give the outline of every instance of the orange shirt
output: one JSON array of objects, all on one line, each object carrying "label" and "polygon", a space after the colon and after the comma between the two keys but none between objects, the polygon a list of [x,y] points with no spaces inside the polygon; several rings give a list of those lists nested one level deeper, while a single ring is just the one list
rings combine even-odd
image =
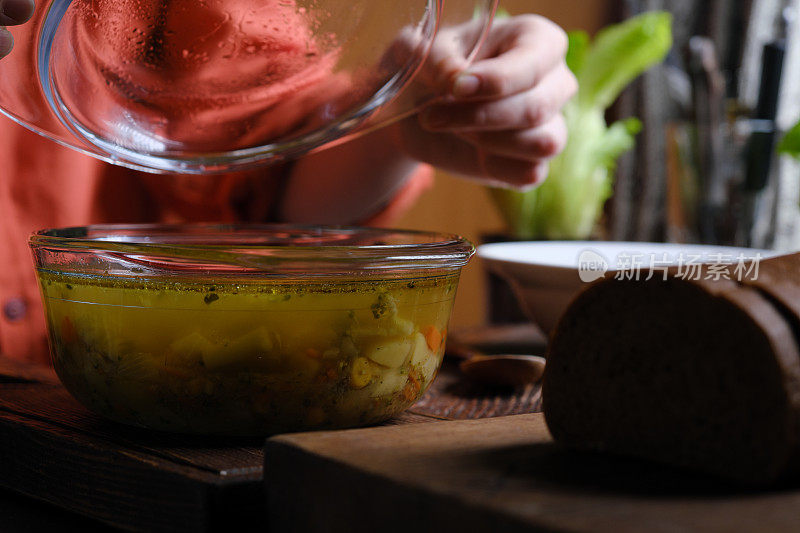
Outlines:
[{"label": "orange shirt", "polygon": [[[0,115],[0,353],[16,359],[44,362],[48,360],[44,315],[27,240],[31,233],[40,229],[101,223],[190,222],[266,222],[275,220],[274,212],[289,170],[287,165],[220,176],[171,176],[147,174],[105,164],[58,145],[24,129]],[[423,166],[407,183],[391,203],[363,224],[388,225],[432,182],[432,169]]]}]

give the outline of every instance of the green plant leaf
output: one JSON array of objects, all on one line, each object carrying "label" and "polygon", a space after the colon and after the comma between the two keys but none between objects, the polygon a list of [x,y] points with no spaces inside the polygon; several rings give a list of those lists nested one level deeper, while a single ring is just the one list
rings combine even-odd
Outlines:
[{"label": "green plant leaf", "polygon": [[800,160],[800,122],[797,123],[786,135],[782,140],[778,148],[779,153],[791,156]]},{"label": "green plant leaf", "polygon": [[569,43],[568,52],[566,58],[567,64],[570,69],[576,76],[580,74],[585,64],[586,58],[589,52],[590,38],[586,32],[580,31],[573,31],[568,33]]},{"label": "green plant leaf", "polygon": [[635,145],[635,136],[642,130],[642,122],[636,118],[630,118],[616,122],[609,127],[604,136],[604,141],[598,151],[596,156],[596,164],[611,169],[615,168],[617,159],[626,152],[632,149]]},{"label": "green plant leaf", "polygon": [[668,12],[647,12],[619,24],[611,26],[598,33],[591,48],[583,61],[578,77],[580,88],[578,98],[583,106],[605,109],[613,103],[625,87],[638,76],[654,65],[662,61],[672,46],[672,16]]}]

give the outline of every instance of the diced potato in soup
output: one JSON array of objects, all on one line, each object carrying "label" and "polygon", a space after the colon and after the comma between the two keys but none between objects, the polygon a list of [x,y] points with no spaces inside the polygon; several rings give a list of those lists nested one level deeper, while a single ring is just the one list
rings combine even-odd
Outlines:
[{"label": "diced potato in soup", "polygon": [[399,368],[405,363],[409,356],[412,346],[412,341],[405,337],[396,337],[394,338],[382,339],[368,347],[366,355],[368,359],[382,366],[392,368]]}]

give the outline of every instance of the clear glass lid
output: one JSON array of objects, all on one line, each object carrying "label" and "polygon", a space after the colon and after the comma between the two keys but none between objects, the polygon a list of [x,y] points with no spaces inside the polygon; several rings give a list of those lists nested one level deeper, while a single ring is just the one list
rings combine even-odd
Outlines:
[{"label": "clear glass lid", "polygon": [[497,0],[419,0],[413,1],[337,0],[44,0],[30,23],[11,29],[17,44],[12,54],[0,62],[0,110],[18,122],[51,139],[104,160],[142,170],[193,173],[212,173],[252,167],[296,156],[339,138],[388,123],[409,113],[441,91],[441,81],[415,75],[424,71],[432,48],[439,47],[468,62],[480,46],[491,23]]}]

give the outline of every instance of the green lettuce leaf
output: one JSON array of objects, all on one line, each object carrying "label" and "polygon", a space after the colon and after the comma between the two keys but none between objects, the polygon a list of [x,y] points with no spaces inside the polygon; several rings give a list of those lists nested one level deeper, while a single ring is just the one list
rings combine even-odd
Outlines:
[{"label": "green lettuce leaf", "polygon": [[576,31],[568,33],[569,43],[566,59],[567,65],[573,73],[580,72],[583,70],[589,52],[590,38],[586,32],[580,31]]},{"label": "green lettuce leaf", "polygon": [[611,26],[598,33],[577,75],[580,86],[579,99],[583,106],[606,108],[612,104],[627,85],[653,65],[661,62],[672,46],[672,15],[666,12],[648,12],[616,25]]},{"label": "green lettuce leaf", "polygon": [[778,148],[779,153],[789,155],[800,160],[800,122],[792,128],[786,135],[781,142]]}]

